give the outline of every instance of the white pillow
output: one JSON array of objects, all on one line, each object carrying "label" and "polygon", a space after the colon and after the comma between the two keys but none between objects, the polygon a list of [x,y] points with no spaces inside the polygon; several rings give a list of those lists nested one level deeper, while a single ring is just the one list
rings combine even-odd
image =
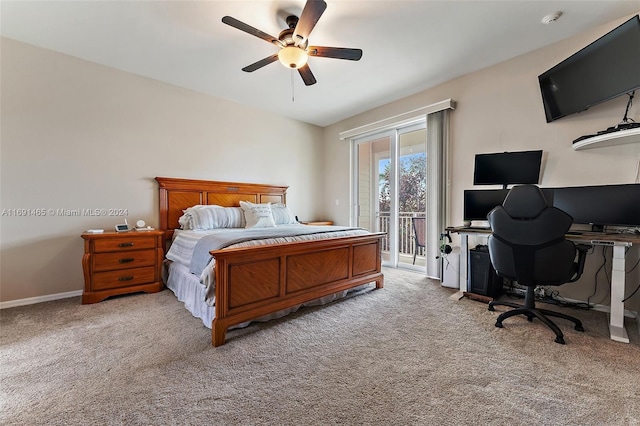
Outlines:
[{"label": "white pillow", "polygon": [[295,216],[287,206],[281,203],[271,205],[272,213],[276,225],[283,225],[296,224],[297,222]]},{"label": "white pillow", "polygon": [[244,212],[244,215],[246,223],[245,228],[251,228],[274,227],[276,226],[272,212],[270,203],[260,204],[256,204],[244,201],[240,201],[240,206]]},{"label": "white pillow", "polygon": [[198,205],[185,210],[183,215],[179,220],[182,229],[201,230],[206,230],[222,228],[243,228],[245,225],[243,210],[238,207],[224,207],[213,205],[208,206]]}]

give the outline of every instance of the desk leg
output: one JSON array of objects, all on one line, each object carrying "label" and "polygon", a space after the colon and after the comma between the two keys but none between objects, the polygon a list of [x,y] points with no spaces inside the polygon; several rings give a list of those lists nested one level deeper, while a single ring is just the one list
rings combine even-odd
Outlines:
[{"label": "desk leg", "polygon": [[469,286],[468,279],[469,281],[468,272],[468,260],[469,256],[468,249],[469,251],[468,242],[468,234],[461,234],[461,245],[459,266],[460,268],[460,291],[464,292],[468,291]]},{"label": "desk leg", "polygon": [[624,310],[625,272],[625,249],[626,245],[622,244],[615,244],[613,249],[611,285],[610,320],[610,336],[612,340],[625,343],[629,343],[628,335],[624,327]]}]

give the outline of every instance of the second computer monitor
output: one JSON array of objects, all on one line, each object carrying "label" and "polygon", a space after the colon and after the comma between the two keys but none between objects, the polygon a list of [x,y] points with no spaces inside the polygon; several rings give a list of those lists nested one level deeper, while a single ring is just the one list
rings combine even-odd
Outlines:
[{"label": "second computer monitor", "polygon": [[[488,190],[464,190],[463,220],[468,221],[486,221],[488,213],[497,206],[502,204],[509,191],[505,189],[492,189]],[[544,196],[549,206],[553,205],[554,189],[541,188]]]},{"label": "second computer monitor", "polygon": [[640,184],[622,184],[616,185],[590,186],[553,188],[553,205],[571,215],[574,223],[583,224],[591,224],[595,230],[601,230],[605,225],[635,227],[640,226]]}]

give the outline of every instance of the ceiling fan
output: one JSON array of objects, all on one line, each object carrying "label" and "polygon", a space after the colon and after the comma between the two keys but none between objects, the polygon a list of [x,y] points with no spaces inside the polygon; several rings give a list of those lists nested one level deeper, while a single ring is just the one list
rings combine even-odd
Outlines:
[{"label": "ceiling fan", "polygon": [[280,48],[278,52],[241,69],[246,72],[252,72],[278,60],[286,67],[292,69],[297,69],[305,85],[309,86],[315,84],[316,80],[307,62],[309,56],[343,59],[357,61],[362,57],[362,49],[315,46],[308,46],[308,38],[312,30],[327,7],[326,1],[320,0],[307,0],[300,17],[292,15],[285,18],[288,28],[282,31],[277,38],[261,31],[230,16],[223,16],[222,22],[247,33],[255,36],[275,45]]}]

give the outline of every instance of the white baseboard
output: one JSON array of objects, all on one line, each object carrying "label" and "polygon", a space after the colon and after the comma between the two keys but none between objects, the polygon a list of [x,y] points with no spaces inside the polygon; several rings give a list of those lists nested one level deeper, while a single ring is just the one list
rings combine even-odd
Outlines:
[{"label": "white baseboard", "polygon": [[4,302],[0,302],[0,309],[5,309],[20,306],[35,304],[49,301],[81,296],[83,292],[82,290],[73,291],[62,293],[52,294],[48,295],[8,301]]},{"label": "white baseboard", "polygon": [[[597,304],[593,304],[592,307],[593,310],[610,314],[611,312],[610,306],[606,305]],[[624,313],[624,317],[634,318],[638,318],[639,312],[631,311],[625,308]],[[576,303],[586,303],[586,302],[573,299],[565,298],[563,296],[562,300],[569,302]]]}]

